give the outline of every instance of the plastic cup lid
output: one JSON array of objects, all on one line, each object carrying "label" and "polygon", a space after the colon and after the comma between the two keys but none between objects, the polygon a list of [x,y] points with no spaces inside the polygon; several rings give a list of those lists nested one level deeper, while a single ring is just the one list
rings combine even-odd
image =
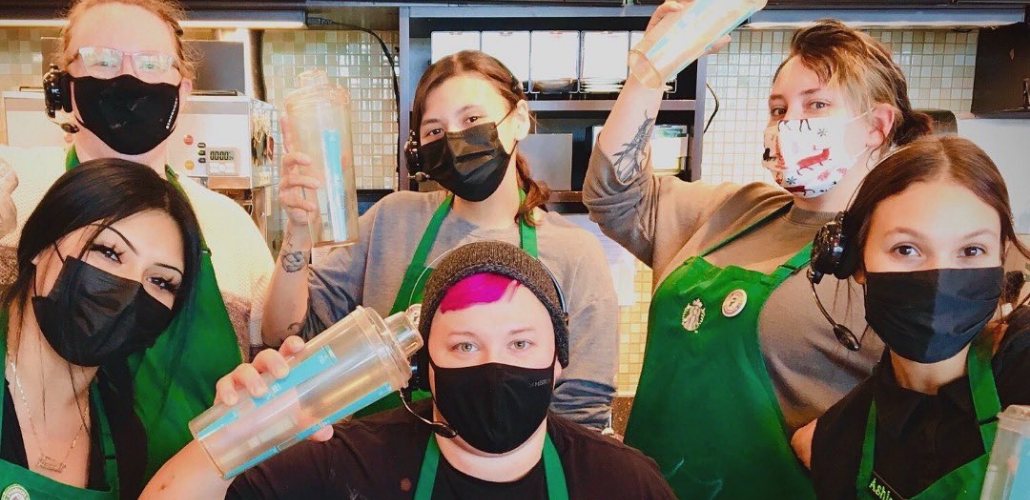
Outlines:
[{"label": "plastic cup lid", "polygon": [[1011,405],[1004,410],[999,416],[999,425],[1002,429],[1028,436],[1030,436],[1030,406]]}]

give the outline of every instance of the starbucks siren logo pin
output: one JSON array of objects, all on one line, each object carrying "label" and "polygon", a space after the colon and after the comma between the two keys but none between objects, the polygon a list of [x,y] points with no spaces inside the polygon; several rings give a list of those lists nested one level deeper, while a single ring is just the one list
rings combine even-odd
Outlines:
[{"label": "starbucks siren logo pin", "polygon": [[705,307],[700,299],[695,299],[684,309],[682,317],[682,325],[687,332],[696,333],[703,322],[705,318]]},{"label": "starbucks siren logo pin", "polygon": [[30,500],[30,496],[27,490],[22,486],[16,483],[14,483],[3,489],[2,493],[0,493],[0,500]]}]

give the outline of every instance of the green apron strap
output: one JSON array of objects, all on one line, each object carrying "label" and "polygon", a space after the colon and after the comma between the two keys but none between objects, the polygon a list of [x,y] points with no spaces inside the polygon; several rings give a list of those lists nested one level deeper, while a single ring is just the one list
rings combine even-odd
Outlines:
[{"label": "green apron strap", "polygon": [[415,492],[414,500],[430,500],[433,493],[440,455],[440,451],[434,431],[430,435],[422,464],[418,481]]},{"label": "green apron strap", "polygon": [[105,460],[105,468],[104,472],[107,485],[115,497],[118,497],[120,493],[120,483],[117,454],[110,425],[96,382],[93,382],[90,389],[91,393],[91,397],[99,420],[101,436],[101,454]]},{"label": "green apron strap", "polygon": [[780,265],[772,274],[773,279],[776,284],[780,283],[809,264],[811,260],[811,254],[813,243],[810,242],[800,250],[790,259],[785,263]]},{"label": "green apron strap", "polygon": [[989,454],[994,444],[997,427],[996,418],[1002,410],[991,365],[992,349],[990,337],[986,335],[980,335],[973,344],[967,359],[970,386],[972,393],[974,407],[985,451]]},{"label": "green apron strap", "polygon": [[66,171],[70,171],[81,163],[78,158],[77,153],[74,147],[72,147],[67,151],[66,158]]},{"label": "green apron strap", "polygon": [[[520,230],[520,245],[522,249],[535,258],[539,259],[536,228],[528,223],[528,219],[533,215],[528,213],[525,217],[521,218],[519,222]],[[520,189],[520,204],[526,199],[526,193]]]},{"label": "green apron strap", "polygon": [[569,496],[566,479],[561,461],[556,449],[554,446],[549,434],[547,434],[545,440],[543,452],[543,456],[545,471],[545,475],[549,500],[568,500]]},{"label": "green apron strap", "polygon": [[[543,457],[548,496],[548,500],[569,500],[566,478],[560,458],[549,435],[545,435],[545,441],[543,451]],[[440,451],[435,433],[431,433],[422,463],[418,482],[415,491],[414,500],[431,500],[433,492],[440,459]]]},{"label": "green apron strap", "polygon": [[403,280],[390,314],[394,314],[405,310],[413,303],[422,301],[419,296],[417,301],[413,299],[419,289],[418,285],[426,273],[425,264],[427,260],[443,222],[450,210],[453,203],[454,195],[448,195],[434,213],[417,247],[414,255],[405,272]]},{"label": "green apron strap", "polygon": [[865,491],[869,485],[872,477],[874,457],[875,453],[876,420],[877,416],[875,398],[870,406],[868,414],[861,453],[861,459],[857,477],[856,478],[856,491],[859,492],[859,499],[864,497],[860,494]]},{"label": "green apron strap", "polygon": [[744,235],[764,225],[779,216],[788,212],[793,205],[793,202],[789,202],[776,210],[719,242],[701,253],[699,257],[704,257],[722,248],[731,242]]}]

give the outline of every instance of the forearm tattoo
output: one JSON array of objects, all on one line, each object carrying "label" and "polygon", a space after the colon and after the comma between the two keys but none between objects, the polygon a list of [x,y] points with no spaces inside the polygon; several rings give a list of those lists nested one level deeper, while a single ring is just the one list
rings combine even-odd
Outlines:
[{"label": "forearm tattoo", "polygon": [[633,139],[627,143],[623,144],[623,149],[615,153],[613,165],[615,169],[617,178],[624,183],[629,181],[639,175],[642,170],[650,151],[649,146],[655,119],[648,117],[645,110],[644,120]]},{"label": "forearm tattoo", "polygon": [[283,269],[288,273],[295,273],[305,268],[308,264],[310,257],[310,250],[295,249],[292,240],[292,235],[288,230],[284,238],[284,245],[280,254],[280,263]]}]

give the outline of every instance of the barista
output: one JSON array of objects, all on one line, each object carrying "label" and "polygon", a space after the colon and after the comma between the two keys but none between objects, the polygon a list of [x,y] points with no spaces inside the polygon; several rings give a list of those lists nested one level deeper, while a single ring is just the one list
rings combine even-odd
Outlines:
[{"label": "barista", "polygon": [[[1014,233],[1006,186],[996,166],[984,152],[967,140],[952,136],[923,138],[895,152],[869,174],[850,208],[843,214],[841,258],[815,270],[853,278],[865,287],[866,318],[872,330],[888,348],[872,375],[817,420],[812,445],[812,476],[819,499],[979,499],[997,424],[997,414],[1010,404],[1030,404],[1030,322],[1015,317],[1002,329],[988,323],[996,315],[1003,286],[1002,263],[1007,250],[1030,254]],[[818,253],[831,249],[820,237]]]},{"label": "barista", "polygon": [[[315,188],[317,181],[299,170],[310,161],[301,151],[284,156],[280,196],[290,218],[269,296],[264,331],[268,344],[277,345],[291,333],[308,339],[347,315],[358,304],[385,312],[398,312],[421,300],[422,289],[438,256],[466,242],[497,239],[518,245],[547,264],[569,294],[570,332],[570,356],[577,361],[558,380],[552,407],[557,414],[598,430],[608,423],[617,367],[618,307],[607,263],[598,240],[555,213],[541,210],[549,195],[544,185],[530,178],[530,166],[518,151],[518,143],[529,134],[531,119],[521,83],[497,59],[478,51],[464,51],[442,59],[430,66],[420,80],[415,93],[410,147],[412,168],[442,185],[447,191],[424,192],[400,191],[385,197],[359,219],[360,241],[352,246],[335,250],[323,263],[308,267],[311,244],[307,223],[317,212],[315,204],[302,198],[299,187]],[[392,395],[371,411],[398,405],[399,399]]]},{"label": "barista", "polygon": [[[178,316],[154,347],[131,357],[139,416],[148,428],[149,471],[153,472],[191,438],[186,423],[213,402],[213,382],[239,365],[253,338],[258,340],[264,290],[273,265],[267,247],[246,212],[239,205],[185,177],[181,177],[165,165],[167,149],[182,105],[192,88],[192,66],[183,51],[179,10],[168,0],[79,0],[71,7],[62,36],[62,50],[57,56],[59,70],[49,73],[45,82],[48,107],[58,113],[64,129],[71,134],[71,149],[49,148],[21,149],[0,146],[0,157],[16,171],[22,185],[13,193],[20,227],[55,179],[84,160],[109,157],[127,159],[150,166],[185,194],[198,215],[206,246],[198,285],[183,314]],[[3,282],[12,282],[13,256],[21,232],[18,228],[0,240],[5,250]],[[187,337],[191,340],[179,349],[177,339]]]},{"label": "barista", "polygon": [[[412,409],[399,408],[327,428],[315,435],[325,443],[306,442],[289,449],[229,482],[222,479],[198,443],[191,443],[159,472],[141,498],[151,500],[190,498],[335,498],[440,500],[459,499],[627,499],[670,500],[675,498],[653,461],[613,439],[594,433],[547,410],[557,380],[571,365],[568,317],[560,288],[546,267],[513,244],[477,241],[454,250],[443,258],[426,284],[419,328],[427,344],[417,356],[418,373],[428,377],[411,382],[432,392],[433,398],[414,403]],[[268,391],[261,373],[289,374],[284,356],[298,351],[303,342],[290,337],[279,352],[265,351],[250,365],[244,365],[219,383],[219,399],[230,404],[239,400],[241,391],[256,398]]]}]

